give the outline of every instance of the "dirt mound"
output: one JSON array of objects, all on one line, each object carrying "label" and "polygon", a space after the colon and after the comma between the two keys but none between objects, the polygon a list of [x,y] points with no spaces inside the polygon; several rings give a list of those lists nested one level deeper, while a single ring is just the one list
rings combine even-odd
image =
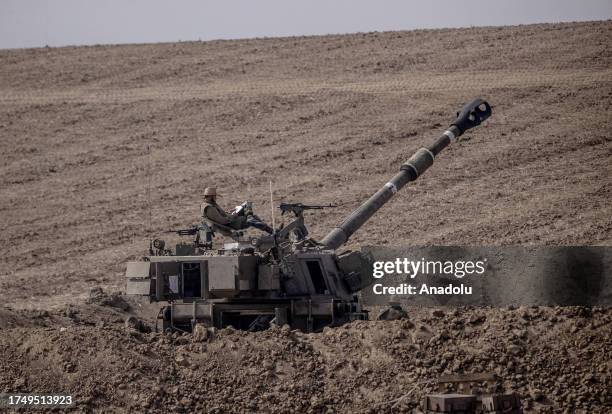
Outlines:
[{"label": "dirt mound", "polygon": [[121,322],[95,327],[74,320],[61,327],[13,328],[0,336],[0,344],[9,363],[0,369],[0,388],[22,392],[55,389],[74,394],[80,409],[167,412],[203,411],[208,412],[405,412],[417,407],[423,395],[436,389],[436,378],[445,373],[471,373],[494,372],[501,378],[500,388],[518,393],[528,411],[556,412],[565,409],[592,413],[607,412],[612,406],[609,391],[612,386],[612,368],[609,341],[612,323],[612,311],[608,308],[551,308],[534,307],[514,309],[411,310],[409,319],[395,321],[357,322],[317,334],[304,334],[284,327],[256,333],[227,329],[210,333],[208,340],[196,341],[192,335],[145,333],[126,328]]}]

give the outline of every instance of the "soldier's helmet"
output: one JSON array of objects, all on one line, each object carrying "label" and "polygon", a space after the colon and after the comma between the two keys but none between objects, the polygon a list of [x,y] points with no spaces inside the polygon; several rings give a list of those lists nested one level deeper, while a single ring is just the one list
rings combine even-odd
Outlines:
[{"label": "soldier's helmet", "polygon": [[204,191],[204,197],[216,197],[217,195],[216,188],[214,187],[206,187]]}]

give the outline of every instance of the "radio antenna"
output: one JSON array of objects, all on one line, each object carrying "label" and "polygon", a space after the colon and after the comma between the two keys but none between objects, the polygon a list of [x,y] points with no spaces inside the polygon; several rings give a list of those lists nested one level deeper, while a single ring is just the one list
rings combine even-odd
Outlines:
[{"label": "radio antenna", "polygon": [[270,197],[270,202],[272,221],[272,227],[274,230],[275,232],[276,228],[275,223],[274,204],[273,201],[273,197],[272,180],[269,181]]},{"label": "radio antenna", "polygon": [[151,196],[151,150],[150,145],[147,145],[147,195],[146,193],[147,200],[148,216],[147,231],[147,235],[150,240],[151,238],[152,228],[152,219]]}]

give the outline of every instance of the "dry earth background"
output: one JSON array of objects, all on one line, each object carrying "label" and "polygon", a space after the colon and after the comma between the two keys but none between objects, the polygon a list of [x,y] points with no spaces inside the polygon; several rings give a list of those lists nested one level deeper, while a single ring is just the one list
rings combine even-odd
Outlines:
[{"label": "dry earth background", "polygon": [[[483,95],[493,106],[493,118],[441,155],[432,169],[405,189],[351,239],[351,248],[364,244],[523,245],[610,245],[612,241],[612,141],[609,130],[612,112],[612,21],[587,23],[395,32],[309,37],[139,45],[0,50],[0,221],[1,225],[0,322],[0,391],[63,391],[75,394],[81,411],[161,410],[338,412],[411,410],[431,384],[423,383],[443,372],[497,370],[534,410],[610,412],[612,311],[608,308],[467,309],[461,312],[414,310],[410,321],[357,324],[312,336],[278,330],[255,335],[226,331],[210,342],[192,344],[190,338],[123,332],[124,314],[145,312],[135,303],[126,311],[123,298],[88,290],[100,286],[107,292],[122,290],[124,262],[144,253],[149,235],[197,222],[203,187],[216,184],[228,208],[250,198],[263,219],[270,219],[268,184],[272,179],[277,200],[340,204],[340,208],[308,216],[312,235],[318,238],[382,185],[415,150],[438,136],[464,101]],[[411,394],[396,404],[393,400],[413,390]]]}]

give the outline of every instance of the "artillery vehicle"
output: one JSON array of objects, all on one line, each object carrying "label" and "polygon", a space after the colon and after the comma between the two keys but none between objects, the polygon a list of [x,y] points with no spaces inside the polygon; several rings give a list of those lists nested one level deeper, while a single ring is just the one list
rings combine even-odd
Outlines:
[{"label": "artillery vehicle", "polygon": [[[464,106],[453,123],[430,146],[420,149],[400,167],[400,171],[341,223],[318,241],[310,237],[304,222],[304,211],[325,207],[289,203],[280,205],[281,212],[292,214],[292,222],[273,230],[273,234],[248,237],[244,232],[204,222],[187,229],[177,231],[182,236],[193,236],[193,242],[177,244],[174,250],[166,249],[164,241],[158,239],[151,242],[148,255],[140,261],[128,262],[126,272],[127,294],[147,296],[151,301],[166,302],[158,315],[164,330],[180,330],[189,331],[197,324],[219,328],[231,326],[238,329],[255,330],[265,329],[273,323],[308,332],[318,331],[327,326],[337,326],[353,320],[368,319],[368,313],[361,306],[357,293],[371,283],[371,271],[366,258],[356,251],[336,252],[368,219],[409,182],[415,180],[432,165],[436,156],[466,131],[478,125],[492,114],[490,105],[482,99],[475,99]],[[213,249],[213,237],[218,232],[233,239],[220,249]]]}]

